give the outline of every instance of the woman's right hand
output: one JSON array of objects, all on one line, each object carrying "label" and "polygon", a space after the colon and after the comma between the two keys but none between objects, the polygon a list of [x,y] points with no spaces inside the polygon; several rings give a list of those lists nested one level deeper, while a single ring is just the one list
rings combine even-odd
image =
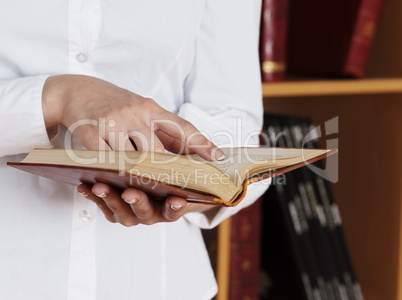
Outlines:
[{"label": "woman's right hand", "polygon": [[[191,123],[164,109],[151,99],[145,98],[97,78],[81,75],[59,75],[48,78],[43,89],[43,108],[45,123],[47,128],[60,124],[70,129],[87,149],[96,150],[106,149],[121,150],[131,150],[164,152],[165,149],[175,153],[195,153],[208,160],[215,160],[223,157],[223,152],[201,134]],[[134,142],[136,149],[134,147],[130,140]]]}]

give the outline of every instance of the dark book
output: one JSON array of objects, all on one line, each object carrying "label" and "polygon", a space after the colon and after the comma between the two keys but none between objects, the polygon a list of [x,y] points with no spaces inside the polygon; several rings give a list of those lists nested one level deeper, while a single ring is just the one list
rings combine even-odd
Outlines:
[{"label": "dark book", "polygon": [[216,228],[208,229],[203,229],[201,230],[204,241],[210,260],[211,266],[214,272],[215,276],[216,279],[217,277],[217,268],[218,248],[218,227],[214,227]]},{"label": "dark book", "polygon": [[[338,271],[338,275],[341,284],[343,299],[363,300],[363,296],[347,247],[347,245],[342,226],[342,221],[340,212],[333,196],[328,182],[319,176],[315,176],[315,186],[318,192],[319,196],[318,198],[322,207],[322,211],[323,217],[327,223],[328,234],[331,247],[334,251],[336,264]],[[310,148],[319,148],[317,134],[314,134],[315,128],[311,121],[305,119],[302,123],[303,135],[311,134],[312,139],[307,139],[306,146]],[[313,165],[322,168],[322,164],[317,162]]]},{"label": "dark book", "polygon": [[[341,276],[336,262],[334,250],[331,246],[327,224],[327,220],[323,210],[322,200],[315,182],[318,176],[306,167],[305,166],[294,172],[298,175],[298,188],[304,204],[306,214],[311,230],[311,236],[317,257],[325,282],[328,299],[340,300],[349,299],[346,295],[345,285],[340,280]],[[306,147],[304,143],[305,135],[302,127],[305,120],[298,118],[292,118],[288,117],[282,119],[285,135],[288,136],[290,141],[288,145]]]},{"label": "dark book", "polygon": [[275,82],[284,80],[286,68],[286,55],[287,33],[288,4],[290,0],[263,0],[262,7],[260,38],[260,55],[262,79],[263,82]]},{"label": "dark book", "polygon": [[[326,292],[325,282],[320,272],[313,246],[311,241],[309,225],[304,210],[301,197],[297,187],[297,179],[293,171],[283,175],[283,182],[275,181],[273,186],[269,189],[274,189],[276,197],[265,199],[264,204],[268,206],[269,203],[276,202],[283,220],[286,234],[291,248],[291,259],[286,260],[294,262],[288,266],[293,266],[294,270],[292,273],[297,274],[293,279],[297,280],[292,284],[288,282],[292,287],[304,287],[301,289],[297,290],[297,299],[327,299]],[[270,257],[269,253],[274,245],[267,242],[271,239],[269,227],[263,225],[264,229],[262,251],[262,274],[268,276],[270,284],[266,289],[262,291],[262,295],[268,295],[268,299],[284,299],[279,296],[290,291],[283,290],[283,284],[273,268],[281,266],[274,261],[282,261],[281,257],[274,258]],[[265,125],[266,141],[271,145],[275,144],[280,147],[286,146],[286,140],[276,118],[271,118],[265,117]],[[266,218],[264,207],[264,223]],[[278,295],[278,298],[273,298],[273,295]],[[279,254],[287,253],[284,251]]]},{"label": "dark book", "polygon": [[289,6],[288,39],[288,48],[287,61],[289,73],[296,73],[353,77],[363,77],[365,67],[378,20],[385,0],[344,0],[332,1],[310,0],[292,0]]},{"label": "dark book", "polygon": [[[363,296],[352,265],[343,233],[341,217],[327,181],[313,172],[307,166],[282,175],[285,185],[276,178],[273,185],[266,194],[263,203],[263,214],[262,271],[262,299],[311,299],[355,300],[362,300]],[[270,115],[266,115],[264,125],[266,136],[264,140],[271,146],[314,148],[318,147],[317,141],[318,135],[310,119]],[[300,274],[307,276],[310,285],[305,285]],[[313,164],[322,169],[322,161]]]},{"label": "dark book", "polygon": [[[330,277],[323,251],[321,251],[321,243],[319,226],[313,216],[313,204],[307,192],[306,166],[305,166],[286,175],[289,181],[286,187],[291,192],[299,219],[304,223],[305,230],[304,230],[302,246],[304,250],[304,258],[307,262],[309,273],[314,283],[315,281],[318,289],[314,295],[316,299],[330,300],[334,299],[332,291],[328,286],[328,282]],[[288,147],[296,147],[291,132],[289,118],[276,116],[270,121],[276,125],[276,132],[280,133],[283,140],[283,146]]]}]

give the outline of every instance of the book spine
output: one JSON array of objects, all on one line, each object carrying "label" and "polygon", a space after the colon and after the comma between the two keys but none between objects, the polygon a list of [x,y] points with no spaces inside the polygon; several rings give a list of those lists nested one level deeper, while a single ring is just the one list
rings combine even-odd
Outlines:
[{"label": "book spine", "polygon": [[262,6],[261,28],[260,35],[260,52],[262,80],[264,82],[272,82],[283,81],[286,68],[286,44],[287,28],[288,6],[288,0],[264,0]]},{"label": "book spine", "polygon": [[259,278],[260,257],[261,225],[261,202],[259,199],[257,202],[239,212],[231,218],[230,274],[229,293],[230,299],[237,300],[247,299],[252,300],[258,300],[260,283]]},{"label": "book spine", "polygon": [[363,77],[365,66],[367,61],[370,48],[375,32],[380,14],[384,5],[385,0],[362,0],[360,8],[357,17],[349,51],[345,65],[344,73],[357,77]]}]

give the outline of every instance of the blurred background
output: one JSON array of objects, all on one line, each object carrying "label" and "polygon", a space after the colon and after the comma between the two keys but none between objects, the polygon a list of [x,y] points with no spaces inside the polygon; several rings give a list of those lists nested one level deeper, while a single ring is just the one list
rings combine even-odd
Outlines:
[{"label": "blurred background", "polygon": [[[264,105],[267,120],[277,117],[280,124],[287,121],[294,125],[297,120],[307,120],[324,130],[318,144],[324,148],[329,139],[338,139],[338,150],[339,182],[327,184],[328,192],[333,195],[333,202],[340,211],[339,228],[343,235],[341,242],[346,247],[355,289],[361,288],[361,292],[348,290],[348,279],[343,277],[338,251],[334,244],[323,245],[324,241],[332,240],[329,225],[319,219],[310,221],[310,235],[315,253],[316,272],[311,274],[303,245],[291,242],[296,236],[289,226],[272,223],[276,216],[283,214],[276,222],[286,222],[286,213],[266,204],[281,193],[270,188],[271,195],[265,197],[254,206],[224,223],[214,232],[205,233],[219,285],[218,299],[342,299],[393,300],[402,299],[402,63],[402,0],[345,0],[328,3],[324,1],[268,0],[264,2],[262,22],[261,57]],[[325,122],[337,117],[338,131],[325,135]],[[310,292],[303,280],[298,259],[304,260],[305,271],[310,277]],[[314,225],[321,236],[317,243],[314,236]],[[319,247],[328,250],[320,260]],[[319,287],[320,278],[324,279],[324,293]],[[288,199],[277,199],[278,203],[292,201],[287,194]],[[283,124],[277,127],[278,132],[284,132]],[[321,196],[315,184],[316,198]],[[326,202],[317,198],[318,204]],[[289,189],[289,182],[282,187]],[[266,122],[264,130],[271,125]],[[275,233],[281,232],[279,240]]]}]

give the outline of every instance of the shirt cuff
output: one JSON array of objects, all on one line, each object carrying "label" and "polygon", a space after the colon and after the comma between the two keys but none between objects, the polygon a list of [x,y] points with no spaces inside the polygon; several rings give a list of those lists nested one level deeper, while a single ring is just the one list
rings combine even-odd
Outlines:
[{"label": "shirt cuff", "polygon": [[218,212],[214,215],[212,219],[208,218],[206,214],[199,212],[195,212],[187,213],[184,217],[187,221],[198,226],[203,229],[211,229],[215,227],[220,223],[238,212],[242,209],[252,204],[265,193],[271,182],[271,178],[251,184],[247,188],[247,194],[243,199],[237,206],[233,207],[223,207],[219,208]]},{"label": "shirt cuff", "polygon": [[42,107],[42,95],[43,87],[49,75],[40,75],[42,76],[26,77],[0,83],[0,128],[6,128],[0,132],[0,137],[2,144],[0,147],[0,156],[10,155],[23,153],[27,153],[33,148],[52,148],[45,125]]}]

